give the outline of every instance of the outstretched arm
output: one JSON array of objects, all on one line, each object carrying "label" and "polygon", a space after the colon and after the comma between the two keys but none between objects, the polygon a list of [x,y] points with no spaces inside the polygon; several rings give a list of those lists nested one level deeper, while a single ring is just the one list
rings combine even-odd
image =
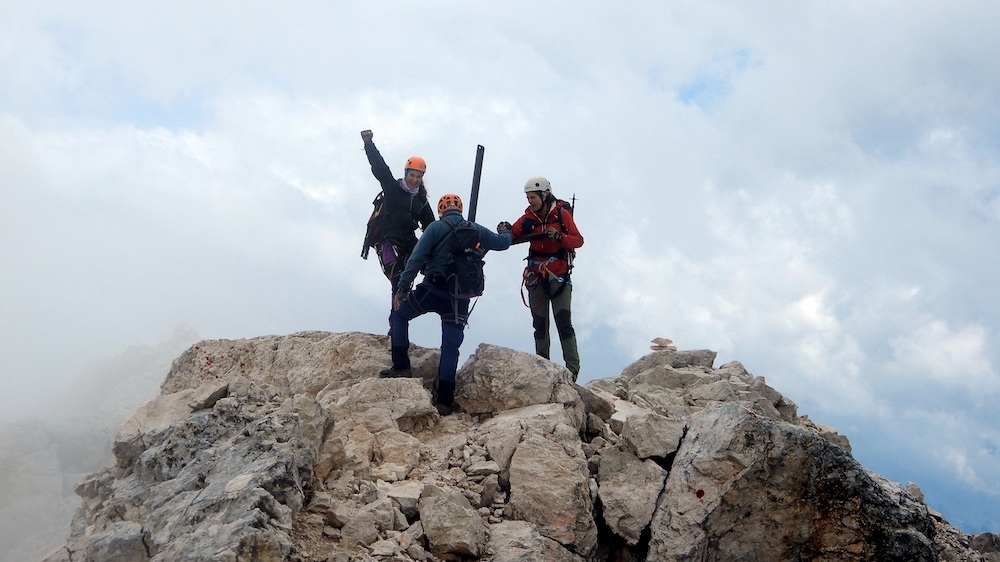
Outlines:
[{"label": "outstretched arm", "polygon": [[483,249],[490,250],[506,250],[512,243],[511,233],[509,229],[503,229],[500,233],[495,233],[483,226],[476,224],[477,228],[480,232],[480,240]]},{"label": "outstretched arm", "polygon": [[364,148],[374,176],[383,185],[396,183],[391,171],[376,147],[373,142],[373,132],[370,130],[365,130],[360,132],[364,143]]}]

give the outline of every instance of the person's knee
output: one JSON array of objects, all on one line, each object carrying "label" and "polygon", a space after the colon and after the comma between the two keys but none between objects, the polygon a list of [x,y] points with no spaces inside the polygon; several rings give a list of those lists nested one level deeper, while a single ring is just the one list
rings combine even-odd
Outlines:
[{"label": "person's knee", "polygon": [[453,323],[444,323],[442,331],[442,348],[458,349],[464,340],[464,328],[461,324]]},{"label": "person's knee", "polygon": [[559,332],[562,337],[569,337],[576,334],[572,325],[571,316],[571,312],[567,308],[556,312],[554,316],[556,325]]},{"label": "person's knee", "polygon": [[532,324],[535,330],[538,331],[543,332],[547,331],[548,323],[548,317],[544,316],[533,315],[532,320]]}]

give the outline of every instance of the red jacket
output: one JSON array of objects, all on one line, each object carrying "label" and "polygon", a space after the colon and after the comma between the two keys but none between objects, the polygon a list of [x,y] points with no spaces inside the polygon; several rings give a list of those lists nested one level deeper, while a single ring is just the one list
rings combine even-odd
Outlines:
[{"label": "red jacket", "polygon": [[569,269],[569,251],[583,246],[584,240],[576,225],[571,212],[563,207],[564,202],[558,199],[552,206],[544,220],[527,207],[525,214],[512,225],[512,232],[515,243],[520,237],[530,234],[543,232],[547,227],[553,227],[562,232],[563,236],[558,242],[546,236],[530,242],[528,261],[528,268],[541,277],[545,277],[547,273],[561,278]]}]

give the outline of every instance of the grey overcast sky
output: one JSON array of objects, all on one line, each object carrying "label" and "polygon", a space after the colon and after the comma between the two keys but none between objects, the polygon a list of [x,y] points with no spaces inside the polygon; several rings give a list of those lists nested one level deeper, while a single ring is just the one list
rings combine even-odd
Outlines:
[{"label": "grey overcast sky", "polygon": [[[583,356],[582,380],[611,376],[646,353],[652,337],[671,337],[680,348],[717,350],[719,365],[735,359],[797,403],[800,412],[849,436],[862,464],[894,480],[919,484],[931,505],[966,532],[1000,531],[1000,434],[997,427],[1000,348],[1000,33],[1000,3],[990,1],[554,2],[372,2],[152,1],[0,2],[0,406],[6,419],[31,412],[96,359],[169,339],[177,325],[191,325],[202,338],[237,338],[311,330],[385,332],[389,289],[374,260],[359,259],[364,223],[378,188],[365,161],[359,131],[367,128],[397,175],[410,154],[425,157],[430,195],[468,194],[477,143],[487,146],[478,219],[490,227],[524,211],[523,183],[529,176],[546,175],[560,198],[577,197],[577,221],[586,239],[574,274],[574,317]],[[487,256],[488,291],[475,308],[462,359],[482,341],[531,352],[530,318],[518,294],[524,247]],[[440,336],[435,318],[414,322],[414,343],[436,348]]]}]

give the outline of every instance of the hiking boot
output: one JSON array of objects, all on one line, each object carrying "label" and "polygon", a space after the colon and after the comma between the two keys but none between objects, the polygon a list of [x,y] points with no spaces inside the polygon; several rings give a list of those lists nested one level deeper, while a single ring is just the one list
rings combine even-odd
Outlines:
[{"label": "hiking boot", "polygon": [[438,413],[442,416],[447,416],[454,412],[454,405],[455,381],[438,381],[437,394],[435,402]]},{"label": "hiking boot", "polygon": [[378,375],[382,378],[408,378],[412,377],[412,370],[408,368],[406,369],[396,369],[391,367],[382,370]]}]

